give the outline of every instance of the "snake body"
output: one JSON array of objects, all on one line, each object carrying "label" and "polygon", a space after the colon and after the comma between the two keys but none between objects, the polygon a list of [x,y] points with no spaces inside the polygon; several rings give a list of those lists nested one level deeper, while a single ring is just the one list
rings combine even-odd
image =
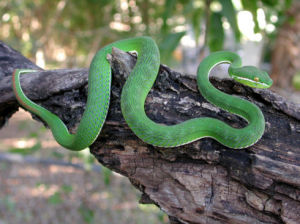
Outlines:
[{"label": "snake body", "polygon": [[158,47],[150,37],[138,37],[123,40],[107,45],[97,52],[92,61],[89,72],[88,97],[86,107],[76,134],[70,134],[64,123],[54,114],[42,107],[36,104],[26,97],[22,90],[20,82],[20,75],[32,72],[34,70],[16,69],[13,75],[13,89],[19,103],[24,107],[42,118],[49,126],[56,141],[64,147],[71,150],[81,150],[91,145],[98,136],[105,121],[110,102],[111,70],[110,65],[106,59],[107,54],[111,53],[113,47],[126,51],[137,51],[138,57],[136,64],[122,89],[121,100],[121,107],[122,113],[128,125],[137,136],[145,142],[154,146],[167,147],[174,147],[187,144],[203,137],[211,137],[229,148],[245,148],[257,142],[264,133],[265,123],[263,114],[257,106],[250,102],[224,93],[216,89],[209,81],[209,73],[214,66],[221,63],[230,63],[229,73],[235,80],[252,87],[267,88],[272,85],[272,81],[266,73],[251,66],[241,67],[241,60],[239,56],[231,52],[224,51],[213,53],[204,59],[199,66],[197,74],[197,80],[199,91],[208,101],[225,110],[238,115],[248,121],[248,125],[243,128],[234,128],[217,119],[205,117],[191,119],[178,124],[169,126],[156,123],[147,117],[144,108],[145,100],[155,81],[159,70],[160,58]]}]

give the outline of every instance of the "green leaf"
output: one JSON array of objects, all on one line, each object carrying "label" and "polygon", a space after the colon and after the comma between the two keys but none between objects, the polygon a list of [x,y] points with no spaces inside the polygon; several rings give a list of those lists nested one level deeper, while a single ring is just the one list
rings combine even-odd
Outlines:
[{"label": "green leaf", "polygon": [[39,137],[39,133],[37,132],[30,132],[28,136],[28,138],[38,138]]},{"label": "green leaf", "polygon": [[201,33],[201,25],[203,14],[203,10],[202,8],[198,8],[193,11],[192,12],[192,17],[191,21],[192,23],[193,29],[195,36],[196,43],[198,46],[198,40]]},{"label": "green leaf", "polygon": [[[278,4],[278,0],[261,0],[261,2],[267,6],[273,7],[277,5]],[[248,2],[253,2],[251,1],[245,1]],[[284,0],[287,1],[289,0]]]},{"label": "green leaf", "polygon": [[195,8],[194,5],[194,0],[179,0],[182,5],[183,3],[183,8],[182,12],[185,17],[188,17],[191,13],[193,10],[197,10],[199,8]]},{"label": "green leaf", "polygon": [[293,0],[285,0],[285,6],[284,4],[285,8],[286,9],[290,8],[293,2]]},{"label": "green leaf", "polygon": [[86,223],[90,224],[94,222],[94,211],[82,205],[81,205],[79,209],[79,213],[80,213],[82,217],[85,222]]},{"label": "green leaf", "polygon": [[63,199],[62,201],[61,193],[60,192],[56,192],[48,198],[48,203],[53,204],[51,205],[56,205],[62,203]]},{"label": "green leaf", "polygon": [[27,155],[32,154],[40,149],[41,149],[41,144],[42,143],[38,142],[36,144],[31,147],[21,148],[13,148],[9,149],[9,152],[23,155]]},{"label": "green leaf", "polygon": [[71,185],[64,184],[64,186],[63,184],[61,188],[62,192],[63,192],[67,194],[71,193],[73,189]]},{"label": "green leaf", "polygon": [[212,12],[210,19],[210,24],[208,32],[208,45],[210,49],[211,53],[212,52],[224,49],[223,48],[224,38],[224,30],[222,24],[222,17],[221,13],[217,12]]},{"label": "green leaf", "polygon": [[178,45],[181,39],[185,34],[187,32],[180,32],[176,33],[172,33],[165,36],[163,40],[159,43],[159,47],[161,55],[161,61],[164,63],[169,60],[172,53],[176,48]]},{"label": "green leaf", "polygon": [[300,90],[300,71],[297,73],[296,74],[293,78],[292,82],[293,86],[296,90]]},{"label": "green leaf", "polygon": [[2,207],[1,205],[4,205],[10,213],[11,213],[15,212],[16,202],[9,196],[3,196],[5,197],[1,199],[0,197],[0,208],[1,207]]},{"label": "green leaf", "polygon": [[35,185],[36,188],[44,187],[47,191],[50,187],[50,185],[45,183],[39,182],[38,181]]},{"label": "green leaf", "polygon": [[102,165],[103,180],[105,185],[108,186],[110,185],[111,181],[112,171],[109,169],[103,166]]},{"label": "green leaf", "polygon": [[65,154],[59,152],[55,152],[55,151],[51,153],[53,157],[54,157],[58,159],[63,159],[65,156]]},{"label": "green leaf", "polygon": [[164,11],[162,15],[163,23],[162,29],[165,31],[166,31],[168,26],[167,23],[168,17],[169,19],[172,14],[175,7],[176,3],[177,0],[166,0],[165,3]]},{"label": "green leaf", "polygon": [[259,32],[259,27],[257,17],[257,9],[258,9],[257,5],[257,1],[255,0],[250,1],[248,0],[243,0],[241,1],[244,9],[250,12],[251,12],[252,16],[253,16],[253,20],[255,24],[254,31],[255,33]]},{"label": "green leaf", "polygon": [[226,17],[235,35],[235,40],[239,42],[240,40],[240,36],[241,36],[240,32],[238,28],[236,14],[236,12],[233,5],[231,0],[219,0],[222,6],[222,10],[221,12],[224,17]]}]

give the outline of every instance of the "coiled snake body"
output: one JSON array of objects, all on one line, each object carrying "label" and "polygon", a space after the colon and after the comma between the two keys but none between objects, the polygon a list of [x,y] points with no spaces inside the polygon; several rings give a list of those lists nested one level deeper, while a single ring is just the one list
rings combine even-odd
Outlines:
[{"label": "coiled snake body", "polygon": [[273,84],[267,73],[250,66],[241,67],[241,60],[239,56],[233,53],[224,51],[213,53],[203,60],[199,66],[197,74],[197,80],[199,91],[208,101],[221,108],[242,117],[248,121],[248,125],[244,128],[236,129],[217,119],[205,117],[191,119],[175,125],[168,126],[156,123],[147,117],[144,108],[144,104],[147,96],[154,83],[158,73],[160,62],[160,57],[158,47],[150,37],[138,37],[115,42],[102,48],[94,57],[90,66],[88,96],[85,112],[79,125],[76,134],[70,134],[62,121],[54,114],[33,102],[24,95],[20,82],[20,75],[35,71],[24,69],[16,69],[13,75],[13,89],[19,103],[24,107],[42,118],[50,127],[57,142],[67,149],[74,150],[81,150],[91,145],[98,136],[105,121],[109,106],[111,79],[111,70],[110,65],[106,59],[107,54],[111,53],[112,47],[118,48],[124,51],[138,51],[138,58],[135,66],[122,89],[121,104],[122,113],[127,123],[134,133],[146,143],[162,147],[175,147],[189,143],[204,137],[211,137],[229,148],[245,148],[255,143],[260,139],[264,132],[265,123],[263,114],[257,106],[250,102],[224,93],[216,89],[209,81],[210,70],[216,65],[222,63],[230,63],[229,72],[230,76],[237,81],[252,87],[267,88]]}]

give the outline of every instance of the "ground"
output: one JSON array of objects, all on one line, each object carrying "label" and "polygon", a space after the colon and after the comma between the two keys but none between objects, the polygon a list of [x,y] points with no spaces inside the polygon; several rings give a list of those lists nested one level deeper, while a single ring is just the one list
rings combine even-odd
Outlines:
[{"label": "ground", "polygon": [[[92,223],[115,224],[126,223],[130,224],[141,223],[154,224],[167,223],[167,216],[161,211],[153,205],[143,205],[137,204],[141,194],[131,185],[127,179],[118,174],[114,173],[103,167],[92,158],[87,150],[81,153],[71,153],[59,146],[53,139],[50,132],[38,122],[32,120],[29,114],[22,110],[15,114],[6,126],[0,130],[0,155],[8,152],[12,154],[22,155],[24,154],[32,158],[50,158],[56,160],[68,162],[85,164],[87,169],[79,169],[68,166],[49,165],[24,162],[17,163],[0,161],[0,224],[24,224],[28,223],[33,224],[37,223],[48,224],[62,223],[66,224],[71,223]],[[87,168],[92,164],[100,167],[101,171],[92,171]]]}]

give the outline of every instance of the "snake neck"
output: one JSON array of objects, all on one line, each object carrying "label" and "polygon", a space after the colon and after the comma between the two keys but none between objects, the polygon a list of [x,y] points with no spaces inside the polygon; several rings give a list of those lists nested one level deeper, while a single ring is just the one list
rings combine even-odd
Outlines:
[{"label": "snake neck", "polygon": [[[239,129],[233,128],[230,132],[230,136],[237,136],[235,143],[232,144],[231,148],[244,148],[249,146],[253,144],[260,139],[264,131],[265,127],[265,122],[264,117],[260,109],[254,104],[248,101],[242,99],[238,97],[227,94],[217,89],[210,83],[209,79],[210,71],[217,65],[221,63],[229,63],[231,68],[236,68],[241,67],[241,58],[237,54],[230,52],[226,52],[222,51],[213,53],[202,61],[198,68],[197,79],[198,86],[199,90],[205,99],[216,106],[224,110],[237,115],[245,119],[249,123],[246,127]],[[220,136],[224,135],[223,137],[226,138],[223,132],[225,130],[216,131],[216,136]]]},{"label": "snake neck", "polygon": [[213,53],[202,61],[198,68],[197,77],[197,81],[199,90],[205,99],[211,103],[227,111],[238,115],[242,117],[248,121],[248,123],[254,122],[257,118],[257,114],[260,110],[253,104],[247,101],[242,99],[225,93],[215,88],[211,83],[209,79],[209,76],[212,69],[219,64],[226,63],[230,64],[230,68],[237,68],[241,66],[241,58],[237,54],[230,52],[221,51]]}]

